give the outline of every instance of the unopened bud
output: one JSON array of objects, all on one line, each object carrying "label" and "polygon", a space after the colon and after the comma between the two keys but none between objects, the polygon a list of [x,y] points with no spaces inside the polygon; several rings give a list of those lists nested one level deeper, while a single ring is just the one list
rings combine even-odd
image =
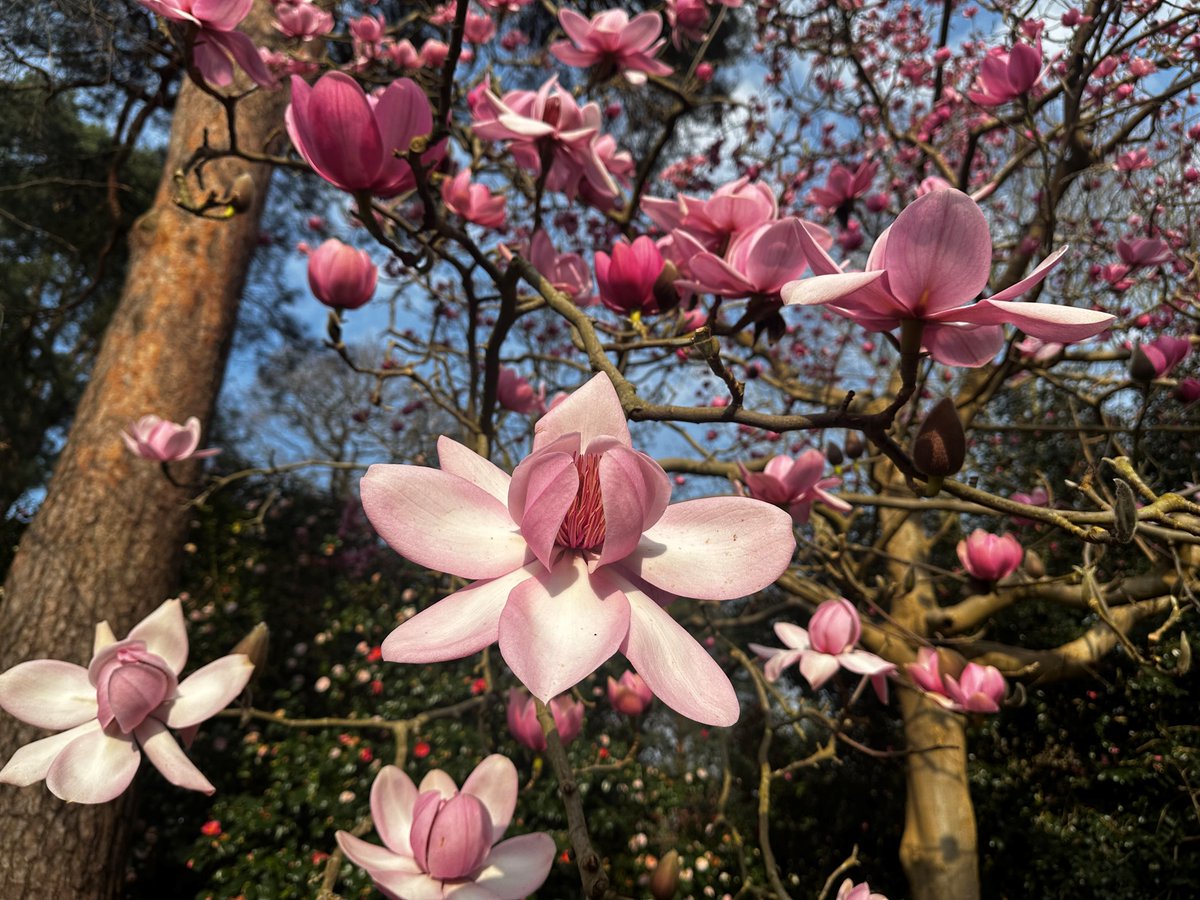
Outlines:
[{"label": "unopened bud", "polygon": [[231,653],[246,655],[254,666],[256,674],[262,670],[266,663],[269,645],[269,627],[261,621],[244,637],[236,644]]},{"label": "unopened bud", "polygon": [[852,431],[847,433],[846,437],[843,443],[844,454],[851,459],[858,459],[863,455],[866,449],[865,444],[860,434]]},{"label": "unopened bud", "polygon": [[663,267],[653,286],[653,292],[656,303],[660,311],[668,311],[679,304],[679,294],[675,287],[675,283],[680,276],[678,269],[671,261],[665,259]]},{"label": "unopened bud", "polygon": [[836,467],[842,465],[845,459],[842,449],[836,442],[831,441],[827,443],[826,452],[826,457],[830,464]]},{"label": "unopened bud", "polygon": [[679,857],[676,850],[670,850],[660,858],[651,878],[649,887],[654,900],[673,900],[677,892],[679,881]]},{"label": "unopened bud", "polygon": [[1119,543],[1126,544],[1132,541],[1138,527],[1138,515],[1133,490],[1127,482],[1117,477],[1114,481],[1115,493],[1113,535]]},{"label": "unopened bud", "polygon": [[914,463],[918,471],[927,476],[940,479],[959,472],[965,460],[966,441],[964,432],[952,399],[944,398],[935,405],[923,422],[914,442],[912,453]]},{"label": "unopened bud", "polygon": [[1039,579],[1045,576],[1046,572],[1045,564],[1038,553],[1034,550],[1026,549],[1022,567],[1028,576],[1035,579]]},{"label": "unopened bud", "polygon": [[1129,365],[1129,375],[1133,381],[1143,384],[1147,384],[1153,381],[1159,375],[1154,364],[1139,345],[1132,352]]}]

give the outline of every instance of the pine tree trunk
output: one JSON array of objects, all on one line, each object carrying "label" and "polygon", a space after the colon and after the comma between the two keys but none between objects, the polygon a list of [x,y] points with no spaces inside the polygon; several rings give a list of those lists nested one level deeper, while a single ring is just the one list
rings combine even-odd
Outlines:
[{"label": "pine tree trunk", "polygon": [[[256,186],[249,209],[228,220],[200,219],[176,207],[174,175],[208,133],[212,145],[224,146],[227,139],[223,107],[189,82],[182,87],[176,106],[164,170],[155,201],[131,232],[132,253],[126,283],[42,507],[21,541],[0,599],[0,671],[29,658],[52,658],[88,663],[95,622],[107,619],[119,636],[173,594],[189,519],[189,488],[172,485],[157,464],[132,457],[118,434],[132,420],[150,412],[179,422],[195,414],[208,429],[221,382],[247,271],[257,243],[260,216],[270,176],[269,168],[225,160],[205,168],[207,186],[227,189],[239,173],[248,173]],[[111,898],[123,887],[131,805],[128,798],[97,806],[71,805],[56,799],[41,785],[20,789],[0,784],[4,820],[0,832],[0,898]],[[260,92],[239,105],[238,133],[241,146],[261,151],[280,136],[287,91]],[[0,759],[7,759],[17,747],[45,734],[4,716],[0,723]],[[246,24],[248,33],[265,44],[271,7],[260,1]],[[194,484],[200,472],[196,462],[172,463],[171,474],[182,485]],[[153,772],[143,773],[147,791],[175,790]]]}]

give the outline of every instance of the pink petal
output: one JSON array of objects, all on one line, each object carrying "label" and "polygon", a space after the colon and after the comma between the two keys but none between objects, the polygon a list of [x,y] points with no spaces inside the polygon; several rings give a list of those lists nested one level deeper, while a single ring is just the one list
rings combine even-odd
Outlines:
[{"label": "pink petal", "polygon": [[748,252],[745,267],[745,275],[759,293],[775,293],[785,284],[799,277],[807,266],[806,254],[796,252],[796,247],[808,232],[797,217],[788,217],[771,224],[761,230]]},{"label": "pink petal", "polygon": [[448,774],[442,770],[437,769],[428,771],[417,787],[420,794],[430,791],[436,791],[444,798],[448,799],[458,793],[458,786]]},{"label": "pink petal", "polygon": [[576,432],[580,434],[581,447],[585,449],[597,438],[607,436],[615,437],[626,446],[632,446],[624,412],[620,401],[608,375],[602,372],[597,374],[539,420],[535,426],[534,449],[539,449],[562,436]]},{"label": "pink petal", "polygon": [[745,296],[755,291],[755,285],[729,264],[712,253],[704,252],[693,257],[689,262],[692,278],[700,290],[732,297]]},{"label": "pink petal", "polygon": [[562,557],[553,570],[529,579],[514,589],[498,623],[500,653],[519,680],[543,702],[572,687],[594,671],[615,653],[629,628],[629,604],[602,569],[589,576],[586,563],[579,557]]},{"label": "pink petal", "polygon": [[621,30],[620,37],[622,49],[627,52],[632,51],[646,51],[659,35],[662,29],[662,22],[658,13],[652,12],[646,12],[636,16]]},{"label": "pink petal", "polygon": [[21,787],[33,784],[45,778],[50,767],[61,752],[76,739],[88,733],[101,731],[99,724],[94,718],[69,730],[24,745],[16,750],[0,772],[0,783],[12,784]]},{"label": "pink petal", "polygon": [[541,887],[548,875],[557,851],[554,840],[548,834],[539,832],[514,837],[495,846],[486,858],[483,870],[475,877],[475,884],[489,891],[491,897],[514,898],[526,897]]},{"label": "pink petal", "polygon": [[601,53],[576,47],[567,41],[557,41],[551,45],[550,52],[561,62],[569,66],[581,68],[588,68],[598,63],[602,57]]},{"label": "pink petal", "polygon": [[558,13],[559,22],[567,36],[578,45],[583,46],[589,44],[590,36],[590,21],[577,11],[564,7]]},{"label": "pink petal", "polygon": [[163,723],[153,717],[148,717],[135,730],[136,739],[149,760],[169,782],[179,787],[211,795],[216,792],[214,787],[182,751]]},{"label": "pink petal", "polygon": [[636,550],[619,565],[672,595],[714,600],[732,599],[753,593],[772,583],[789,566],[795,547],[791,518],[783,511],[757,500],[735,497],[715,497],[688,501],[670,506],[656,524],[645,532]]},{"label": "pink petal", "polygon": [[993,295],[990,299],[994,301],[1010,300],[1021,295],[1044,279],[1068,251],[1069,247],[1064,245],[1044,260],[1027,276],[1013,285]]},{"label": "pink petal", "polygon": [[788,282],[781,288],[780,293],[785,305],[819,305],[843,298],[879,280],[885,273],[881,271],[868,272],[818,275],[801,280]]},{"label": "pink petal", "polygon": [[420,565],[466,578],[493,578],[510,573],[524,564],[528,548],[503,504],[480,488],[460,477],[431,468],[403,465],[372,465],[361,482],[362,507],[378,533],[397,552]]},{"label": "pink petal", "polygon": [[991,325],[1010,324],[1041,340],[1068,343],[1086,339],[1105,331],[1116,318],[1110,314],[1094,310],[1040,303],[986,299],[974,305],[956,311],[952,321]]},{"label": "pink petal", "polygon": [[50,766],[46,776],[46,787],[56,796],[69,802],[88,803],[104,803],[122,794],[132,781],[139,765],[141,756],[132,737],[110,737],[98,728],[87,730],[64,748]]},{"label": "pink petal", "polygon": [[890,289],[917,317],[965,304],[979,294],[987,284],[990,272],[992,244],[986,219],[976,203],[960,191],[951,189],[935,191],[917,199],[901,212],[889,232],[885,257]]},{"label": "pink petal", "polygon": [[126,640],[137,640],[145,642],[147,651],[161,657],[176,674],[180,673],[186,664],[188,653],[188,643],[181,602],[176,598],[165,602],[152,613],[136,625],[126,636]]},{"label": "pink petal", "polygon": [[407,663],[439,662],[470,656],[497,641],[500,617],[513,589],[527,579],[545,570],[536,562],[495,579],[477,582],[442,599],[399,626],[383,641],[382,650],[384,659],[390,662]]},{"label": "pink petal", "polygon": [[33,660],[19,664],[0,675],[0,707],[18,719],[36,727],[56,730],[71,729],[97,717],[96,689],[89,680],[87,668],[74,664],[55,660]]},{"label": "pink petal", "polygon": [[926,322],[921,341],[933,358],[944,365],[975,368],[984,365],[994,358],[1004,343],[1003,328],[995,327],[966,328]]},{"label": "pink petal", "polygon": [[391,853],[406,857],[412,856],[410,835],[414,808],[418,795],[418,790],[407,773],[395,766],[390,765],[382,768],[373,783],[370,794],[371,815],[378,833],[386,846]]},{"label": "pink petal", "polygon": [[[528,548],[547,569],[551,567],[556,537],[579,489],[579,471],[572,455],[550,447],[525,458],[514,472],[510,490],[510,516],[520,524],[520,533]],[[569,437],[562,442],[575,447],[574,439]]]},{"label": "pink petal", "polygon": [[518,776],[515,766],[508,758],[494,753],[481,761],[462,785],[461,791],[474,796],[482,802],[489,814],[492,825],[492,845],[500,840],[511,821],[516,807],[518,788]]},{"label": "pink petal", "polygon": [[206,29],[201,32],[203,37],[229,54],[255,83],[264,88],[275,89],[279,84],[264,62],[255,44],[246,34],[236,31],[211,31]]},{"label": "pink petal", "polygon": [[764,670],[764,675],[768,681],[773,682],[779,679],[785,670],[791,666],[799,663],[803,658],[805,651],[799,650],[780,650],[765,663]]},{"label": "pink petal", "polygon": [[231,31],[246,18],[253,4],[253,0],[194,0],[189,4],[190,12],[201,24],[220,31]]},{"label": "pink petal", "polygon": [[[378,873],[390,871],[410,875],[421,875],[426,878],[415,861],[410,857],[396,854],[385,848],[365,841],[345,831],[338,831],[335,837],[345,856],[353,863],[367,870],[374,880],[379,881]],[[437,900],[442,900],[440,893],[433,895]],[[378,830],[378,818],[375,824]]]},{"label": "pink petal", "polygon": [[[655,500],[655,492],[664,490],[669,500],[670,486],[666,474],[659,467],[656,475],[641,464],[643,455],[619,444],[603,454],[600,461],[600,484],[606,533],[599,564],[603,565],[622,559],[635,549],[646,526],[648,508]],[[650,484],[644,475],[648,475],[654,479]]]},{"label": "pink petal", "polygon": [[853,649],[837,656],[838,661],[842,667],[854,673],[869,676],[875,676],[896,671],[895,665],[867,651]]},{"label": "pink petal", "polygon": [[810,648],[811,644],[807,630],[794,624],[785,622],[779,622],[774,625],[774,632],[787,647],[799,650],[806,650]]},{"label": "pink petal", "polygon": [[834,656],[809,649],[804,653],[800,661],[800,672],[810,684],[814,690],[820,689],[839,669],[838,660]]},{"label": "pink petal", "polygon": [[438,438],[437,448],[439,463],[441,470],[460,477],[470,482],[490,494],[503,504],[507,505],[510,480],[510,476],[488,460],[461,444],[445,436]]},{"label": "pink petal", "polygon": [[173,728],[184,728],[198,724],[212,717],[241,694],[253,673],[254,666],[246,655],[235,654],[222,657],[194,672],[179,684],[176,697],[168,709],[166,723]]},{"label": "pink petal", "polygon": [[739,711],[737,696],[727,676],[702,646],[660,606],[644,593],[626,583],[623,587],[630,609],[629,632],[620,649],[655,695],[678,713],[703,724],[728,726],[737,722]]},{"label": "pink petal", "polygon": [[292,100],[287,117],[288,131],[296,148],[317,173],[338,187],[348,190],[368,188],[379,171],[383,158],[382,140],[366,95],[357,83],[344,73],[331,72],[321,77],[312,88],[296,75],[292,79]]}]

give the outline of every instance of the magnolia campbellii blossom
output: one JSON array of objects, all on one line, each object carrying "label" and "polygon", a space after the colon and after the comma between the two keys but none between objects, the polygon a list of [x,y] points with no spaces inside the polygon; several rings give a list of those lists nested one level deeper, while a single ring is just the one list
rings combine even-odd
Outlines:
[{"label": "magnolia campbellii blossom", "polygon": [[[544,752],[547,747],[546,737],[537,716],[535,699],[521,688],[511,688],[509,694],[506,710],[507,723],[511,733],[518,742],[536,752]],[[550,700],[548,707],[563,746],[573,741],[581,731],[585,706],[566,693]]]},{"label": "magnolia campbellii blossom", "polygon": [[170,20],[196,26],[197,30],[192,47],[192,60],[206,82],[221,88],[232,83],[234,61],[261,87],[274,89],[278,83],[266,66],[251,38],[235,29],[252,9],[254,0],[138,0],[141,5]]},{"label": "magnolia campbellii blossom", "polygon": [[595,252],[596,281],[601,301],[607,307],[624,315],[659,313],[659,305],[654,288],[666,265],[664,257],[653,240],[646,236],[639,236],[630,244],[621,240],[613,245],[611,255],[600,251]]},{"label": "magnolia campbellii blossom", "polygon": [[658,13],[645,12],[631,19],[623,9],[613,9],[598,13],[590,20],[572,9],[562,8],[559,12],[559,22],[570,40],[559,41],[550,46],[550,52],[566,65],[584,68],[595,66],[610,67],[621,73],[633,85],[645,84],[648,75],[662,76],[672,74],[672,67],[652,58],[662,47],[665,42],[659,38],[663,23]]},{"label": "magnolia campbellii blossom", "polygon": [[335,836],[346,857],[366,870],[382,893],[393,900],[430,900],[453,897],[463,900],[520,900],[540,888],[549,873],[557,849],[549,834],[538,832],[502,840],[515,812],[519,779],[513,762],[501,755],[485,757],[459,789],[447,773],[435,769],[426,774],[418,787],[401,768],[384,766],[372,786],[370,804],[372,818],[384,846],[369,843],[341,830]]},{"label": "magnolia campbellii blossom", "polygon": [[849,600],[842,598],[821,603],[810,620],[808,629],[784,622],[776,623],[774,630],[787,649],[750,644],[750,649],[767,660],[763,673],[769,681],[776,681],[788,666],[798,663],[801,673],[815,690],[820,689],[841,667],[871,679],[872,685],[883,703],[887,700],[887,676],[897,670],[894,665],[867,651],[854,648],[861,634],[861,622],[858,612]]},{"label": "magnolia campbellii blossom", "polygon": [[856,884],[851,879],[847,878],[842,883],[834,900],[889,900],[883,893],[871,891],[868,882]]},{"label": "magnolia campbellii blossom", "polygon": [[378,271],[367,251],[354,248],[332,237],[324,242],[308,257],[307,274],[310,287],[314,295],[321,303],[336,309],[358,309],[372,298],[377,287]]},{"label": "magnolia campbellii blossom", "polygon": [[591,272],[585,260],[577,253],[558,253],[544,230],[539,229],[534,235],[530,243],[529,254],[530,261],[539,272],[557,289],[565,293],[580,306],[590,305],[593,301],[592,293],[593,283]]},{"label": "magnolia campbellii blossom", "polygon": [[989,50],[980,67],[976,90],[970,90],[967,95],[971,101],[982,106],[998,106],[1026,94],[1042,79],[1042,51],[1039,43],[1035,46],[1017,42],[1009,50],[994,48]]},{"label": "magnolia campbellii blossom", "polygon": [[676,595],[716,601],[744,596],[770,585],[789,565],[795,544],[788,515],[749,497],[712,497],[669,505],[671,482],[652,458],[633,450],[622,407],[610,380],[602,372],[553,408],[536,423],[533,450],[510,476],[460,444],[442,436],[438,448],[442,470],[404,465],[373,465],[362,481],[362,502],[369,519],[386,542],[415,563],[475,581],[399,626],[383,643],[384,658],[394,662],[424,663],[463,658],[498,641],[502,657],[531,692],[545,702],[584,679],[616,652],[622,652],[662,702],[688,717],[707,724],[729,725],[738,719],[738,700],[726,675],[700,644],[663,609]]},{"label": "magnolia campbellii blossom", "polygon": [[741,466],[742,480],[755,498],[774,504],[786,507],[794,522],[801,525],[808,523],[814,502],[819,502],[839,512],[847,512],[852,509],[851,505],[829,493],[825,489],[841,485],[842,479],[838,477],[820,478],[828,459],[819,450],[809,449],[794,459],[785,455],[774,456],[766,465],[762,473],[750,472]]},{"label": "magnolia campbellii blossom", "polygon": [[1024,557],[1024,551],[1017,539],[1011,535],[998,536],[976,528],[969,536],[958,543],[956,551],[960,561],[969,574],[984,581],[997,581],[1010,575],[1019,568]]},{"label": "magnolia campbellii blossom", "polygon": [[970,302],[986,287],[991,270],[992,246],[986,218],[973,199],[955,189],[935,190],[912,202],[877,239],[869,255],[866,272],[846,274],[802,227],[799,242],[816,276],[788,284],[781,289],[785,304],[826,306],[871,331],[891,332],[907,321],[920,322],[922,347],[944,365],[978,367],[992,359],[1004,343],[1003,324],[1011,324],[1042,340],[1066,343],[1091,337],[1105,330],[1115,317],[1099,311],[1047,304],[1011,301],[1041,282],[1067,251],[1063,246],[1016,284],[974,304]]},{"label": "magnolia campbellii blossom", "polygon": [[925,692],[927,696],[946,708],[961,712],[996,713],[1006,692],[1006,683],[1002,674],[994,667],[968,663],[963,668],[958,679],[940,672],[940,658],[936,649],[924,647],[918,651],[917,661],[906,666],[907,673],[914,683]]},{"label": "magnolia campbellii blossom", "polygon": [[1191,351],[1191,344],[1189,338],[1181,338],[1168,335],[1161,335],[1152,342],[1135,347],[1131,356],[1130,369],[1131,377],[1138,381],[1146,382],[1166,376],[1181,362],[1189,356]]},{"label": "magnolia campbellii blossom", "polygon": [[536,392],[529,381],[510,368],[502,366],[498,371],[497,382],[497,401],[503,408],[526,415],[533,413],[544,414],[546,410],[545,397],[545,386]]},{"label": "magnolia campbellii blossom", "polygon": [[130,451],[141,458],[161,462],[179,461],[190,458],[200,458],[214,456],[222,451],[216,448],[197,451],[200,441],[201,427],[197,416],[189,417],[182,426],[153,414],[148,414],[131,423],[121,435]]},{"label": "magnolia campbellii blossom", "polygon": [[623,714],[631,717],[639,715],[648,708],[653,699],[653,693],[640,676],[632,671],[626,670],[617,681],[610,676],[607,680],[607,697],[613,708]]},{"label": "magnolia campbellii blossom", "polygon": [[117,641],[107,622],[97,624],[92,661],[88,667],[55,660],[25,661],[0,675],[0,707],[25,723],[61,732],[19,748],[0,772],[0,782],[26,786],[44,779],[52,794],[71,803],[103,803],[120,795],[132,782],[144,753],[168,781],[180,787],[212,794],[215,789],[180,749],[167,728],[190,729],[216,714],[241,693],[255,668],[242,653],[222,657],[179,682],[189,650],[180,600],[169,600],[135,626],[124,640]]},{"label": "magnolia campbellii blossom", "polygon": [[824,186],[812,188],[807,196],[809,201],[830,210],[836,210],[867,193],[879,169],[879,163],[874,161],[863,161],[853,170],[840,164],[834,164],[830,169]]},{"label": "magnolia campbellii blossom", "polygon": [[469,169],[463,169],[454,177],[443,181],[441,195],[446,207],[466,220],[485,227],[497,229],[503,228],[506,220],[506,197],[502,194],[493,194],[486,185],[470,182],[471,173]]}]

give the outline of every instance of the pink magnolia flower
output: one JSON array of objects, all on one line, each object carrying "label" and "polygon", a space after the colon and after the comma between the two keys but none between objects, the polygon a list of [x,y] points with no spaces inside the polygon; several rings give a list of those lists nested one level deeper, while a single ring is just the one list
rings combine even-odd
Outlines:
[{"label": "pink magnolia flower", "polygon": [[825,186],[811,189],[808,196],[810,202],[831,210],[835,210],[866,194],[870,187],[879,168],[879,162],[863,161],[853,170],[839,164],[833,165],[828,174]]},{"label": "pink magnolia flower", "polygon": [[526,415],[536,412],[540,414],[546,413],[544,384],[538,393],[527,380],[508,367],[501,367],[498,372],[497,389],[497,399],[501,406],[509,410]]},{"label": "pink magnolia flower", "polygon": [[1123,262],[1133,269],[1142,267],[1155,266],[1171,262],[1175,257],[1166,242],[1160,239],[1139,237],[1124,236],[1117,241],[1116,250]]},{"label": "pink magnolia flower", "polygon": [[1064,351],[1066,345],[1062,343],[1043,341],[1037,338],[1027,336],[1021,341],[1016,343],[1014,347],[1022,357],[1036,364],[1046,364],[1054,360],[1058,355]]},{"label": "pink magnolia flower", "polygon": [[[547,747],[546,737],[538,720],[534,698],[519,688],[511,688],[507,705],[507,721],[510,732],[519,743],[536,752],[544,752]],[[564,747],[573,741],[581,731],[585,706],[566,693],[554,698],[547,704]]]},{"label": "pink magnolia flower", "polygon": [[473,44],[485,44],[491,41],[496,32],[496,23],[490,16],[468,11],[464,24],[464,39]]},{"label": "pink magnolia flower", "polygon": [[1024,556],[1024,551],[1017,539],[1011,535],[997,536],[976,528],[966,539],[959,541],[956,550],[960,561],[968,573],[974,577],[984,581],[997,581],[1010,575],[1020,566]]},{"label": "pink magnolia flower", "polygon": [[645,236],[638,236],[631,245],[623,241],[613,244],[611,256],[601,251],[595,253],[596,281],[602,303],[614,311],[627,315],[635,313],[654,314],[660,310],[654,289],[665,265],[664,258],[653,240]]},{"label": "pink magnolia flower", "polygon": [[658,39],[663,23],[657,13],[645,12],[631,19],[623,9],[613,9],[599,13],[589,20],[574,10],[561,8],[559,12],[559,22],[570,40],[558,41],[550,46],[551,53],[562,62],[570,66],[583,67],[602,66],[605,70],[602,78],[607,77],[608,70],[620,71],[631,84],[644,84],[648,75],[665,76],[673,71],[671,67],[652,58],[666,42]]},{"label": "pink magnolia flower", "polygon": [[149,414],[131,423],[121,436],[132,453],[144,459],[163,462],[181,461],[190,458],[201,458],[213,456],[221,452],[217,447],[197,452],[200,440],[201,427],[197,417],[189,417],[182,426],[154,415]]},{"label": "pink magnolia flower", "polygon": [[246,35],[235,30],[250,11],[254,0],[137,0],[144,6],[164,18],[198,26],[192,47],[192,60],[207,83],[222,88],[232,83],[233,73],[232,65],[235,61],[257,85],[270,89],[277,88],[277,81],[267,68],[252,40]]},{"label": "pink magnolia flower", "polygon": [[907,675],[932,699],[946,708],[961,712],[996,713],[1006,692],[1006,681],[995,667],[966,663],[957,681],[952,675],[941,673],[939,655],[935,648],[923,647],[918,652],[917,662],[906,665]]},{"label": "pink magnolia flower", "polygon": [[613,708],[624,715],[635,716],[642,714],[649,706],[653,699],[653,694],[640,675],[626,669],[618,681],[609,676],[607,680],[607,693],[608,699]]},{"label": "pink magnolia flower", "polygon": [[592,293],[593,284],[591,271],[584,259],[577,253],[558,254],[545,230],[537,230],[530,244],[530,260],[534,267],[557,289],[567,294],[580,306],[586,306],[593,302]]},{"label": "pink magnolia flower", "polygon": [[643,197],[640,208],[651,220],[665,231],[683,230],[706,250],[721,252],[733,236],[776,219],[778,214],[777,200],[771,188],[762,182],[752,182],[745,177],[718,187],[708,199],[682,194],[671,200],[652,197]]},{"label": "pink magnolia flower", "polygon": [[[1014,492],[1009,499],[1015,502],[1038,507],[1046,507],[1049,503],[1049,496],[1046,490],[1039,486],[1031,492]],[[1036,520],[1012,515],[1011,520],[1014,524],[1024,526],[1036,524]]]},{"label": "pink magnolia flower", "polygon": [[431,38],[423,43],[420,53],[420,62],[423,67],[430,68],[441,68],[449,54],[449,47],[445,42]]},{"label": "pink magnolia flower", "polygon": [[1186,405],[1194,403],[1200,400],[1200,380],[1188,377],[1180,380],[1176,386],[1174,395],[1177,400]]},{"label": "pink magnolia flower", "polygon": [[[311,87],[300,77],[292,77],[292,98],[285,117],[288,133],[298,152],[318,175],[338,188],[351,192],[366,191],[380,197],[391,197],[412,189],[415,184],[412,168],[402,159],[396,158],[394,151],[407,152],[413,139],[432,132],[432,110],[422,89],[411,79],[397,79],[377,96],[368,97],[355,80],[340,72],[328,72]],[[438,161],[444,153],[444,141],[421,157],[426,164]]]},{"label": "pink magnolia flower", "polygon": [[506,197],[501,194],[492,194],[486,185],[470,183],[471,170],[463,169],[454,178],[443,181],[441,193],[443,201],[448,208],[468,221],[490,228],[503,229],[506,219]]},{"label": "pink magnolia flower", "polygon": [[540,888],[548,875],[556,850],[553,839],[542,831],[501,840],[511,822],[518,794],[518,775],[512,762],[504,756],[490,755],[477,766],[459,790],[451,777],[441,770],[430,770],[417,787],[402,769],[390,765],[381,769],[371,789],[370,803],[372,818],[384,846],[373,845],[343,830],[336,833],[337,842],[348,859],[365,869],[381,892],[393,900],[458,896],[475,900],[520,900]]},{"label": "pink magnolia flower", "polygon": [[994,48],[988,52],[981,65],[976,90],[967,91],[970,101],[982,106],[999,106],[1027,93],[1041,80],[1042,52],[1039,41],[1037,47],[1018,42],[1009,50]]},{"label": "pink magnolia flower", "polygon": [[812,506],[816,501],[840,512],[849,512],[852,505],[827,492],[827,488],[839,486],[843,480],[838,477],[820,478],[827,462],[825,455],[816,449],[809,449],[794,459],[785,455],[773,456],[761,473],[750,472],[741,466],[742,480],[754,497],[762,501],[786,507],[794,522],[803,526],[809,521]]},{"label": "pink magnolia flower", "polygon": [[347,245],[336,239],[331,238],[325,241],[309,256],[307,270],[310,287],[315,297],[324,304],[336,309],[358,309],[373,297],[377,284],[378,270],[367,252]]},{"label": "pink magnolia flower", "polygon": [[1156,162],[1143,147],[1118,155],[1114,168],[1117,172],[1128,173],[1153,167]]},{"label": "pink magnolia flower", "polygon": [[814,690],[819,690],[841,667],[869,679],[881,700],[887,702],[887,676],[897,670],[894,665],[869,652],[854,648],[861,635],[861,623],[858,612],[849,600],[842,598],[821,603],[810,620],[808,630],[785,622],[775,623],[774,630],[787,649],[768,647],[752,643],[748,646],[766,661],[764,674],[768,681],[776,681],[788,666],[797,663],[802,674]]},{"label": "pink magnolia flower", "polygon": [[703,40],[710,17],[710,13],[707,0],[667,0],[665,11],[667,22],[671,28],[673,43],[676,48],[680,48],[684,39],[698,43]]},{"label": "pink magnolia flower", "polygon": [[[710,292],[724,297],[777,296],[785,284],[795,282],[809,266],[804,252],[796,252],[800,234],[806,230],[820,241],[830,236],[819,226],[792,216],[764,223],[750,230],[739,233],[731,242],[723,258],[697,245],[688,256],[689,278],[684,280],[683,286],[701,292]],[[676,231],[672,237],[685,243],[689,240],[686,232]]]},{"label": "pink magnolia flower", "polygon": [[905,320],[922,322],[922,347],[944,365],[978,367],[992,359],[1004,343],[1003,324],[1011,324],[1042,340],[1064,343],[1086,339],[1105,330],[1115,317],[1103,312],[1046,304],[1011,301],[1042,281],[1067,251],[1065,246],[1050,256],[1021,281],[987,299],[970,303],[986,286],[991,270],[992,245],[986,218],[972,198],[954,189],[933,191],[913,201],[876,240],[863,273],[845,273],[802,227],[799,242],[816,276],[783,286],[784,303],[798,305],[824,305],[872,331],[891,332]]},{"label": "pink magnolia flower", "polygon": [[509,141],[509,149],[519,166],[537,175],[541,175],[543,155],[547,154],[551,160],[545,186],[573,198],[580,191],[580,182],[586,180],[597,193],[613,197],[618,194],[618,188],[595,148],[601,124],[601,110],[595,102],[579,107],[572,95],[559,86],[556,77],[552,77],[536,92],[522,90],[510,91],[501,98],[486,90],[475,92],[468,98],[474,122],[474,132],[483,139]]},{"label": "pink magnolia flower", "polygon": [[848,878],[843,881],[834,900],[889,900],[886,896],[881,893],[871,891],[868,882],[856,884]]},{"label": "pink magnolia flower", "polygon": [[212,794],[215,789],[179,748],[168,728],[193,729],[223,708],[241,693],[255,667],[243,653],[223,657],[178,681],[188,657],[188,643],[180,600],[169,600],[135,626],[124,640],[117,641],[107,622],[97,624],[92,659],[88,668],[55,660],[25,661],[0,675],[0,707],[23,722],[60,732],[19,748],[0,772],[0,782],[24,786],[43,780],[54,795],[71,803],[102,803],[117,797],[131,784],[144,753],[166,779],[177,786]]},{"label": "pink magnolia flower", "polygon": [[1136,380],[1147,382],[1167,375],[1191,353],[1191,344],[1189,339],[1165,335],[1161,335],[1153,341],[1135,348],[1131,357],[1130,374]]},{"label": "pink magnolia flower", "polygon": [[362,482],[362,504],[371,523],[390,546],[420,565],[476,581],[400,625],[383,643],[384,658],[394,662],[426,663],[468,657],[496,641],[512,672],[543,702],[575,685],[619,650],[660,699],[681,714],[707,724],[728,725],[738,718],[737,698],[727,677],[702,646],[665,612],[665,605],[678,595],[714,600],[743,596],[766,587],[787,567],[795,546],[789,518],[777,509],[747,498],[717,496],[668,506],[672,483],[652,458],[633,450],[621,403],[607,375],[599,374],[536,422],[533,451],[510,476],[458,443],[442,436],[438,444],[442,470],[404,465],[373,465]]},{"label": "pink magnolia flower", "polygon": [[286,36],[310,41],[314,38],[328,34],[333,29],[333,16],[311,2],[276,4],[275,13],[277,20],[276,27]]}]

